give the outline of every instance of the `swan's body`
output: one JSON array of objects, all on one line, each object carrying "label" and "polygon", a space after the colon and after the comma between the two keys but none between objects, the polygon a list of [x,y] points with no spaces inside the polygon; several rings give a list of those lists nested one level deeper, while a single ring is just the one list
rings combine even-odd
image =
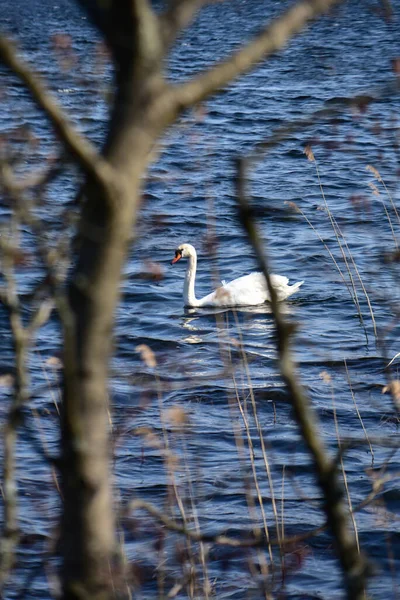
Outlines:
[{"label": "swan's body", "polygon": [[[262,273],[258,272],[254,272],[236,279],[228,283],[223,282],[222,286],[213,292],[198,300],[195,295],[195,281],[197,265],[197,256],[195,248],[189,244],[182,244],[175,250],[175,257],[172,261],[172,265],[183,257],[188,259],[183,293],[185,306],[194,308],[210,306],[219,307],[249,306],[262,304],[270,300],[266,279]],[[276,292],[279,301],[284,300],[296,292],[303,282],[298,282],[291,286],[287,285],[289,281],[287,277],[271,274],[271,281]]]}]

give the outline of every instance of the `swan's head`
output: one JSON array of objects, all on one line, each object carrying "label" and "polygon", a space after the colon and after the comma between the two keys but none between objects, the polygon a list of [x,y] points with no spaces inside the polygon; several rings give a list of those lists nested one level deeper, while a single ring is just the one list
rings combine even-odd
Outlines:
[{"label": "swan's head", "polygon": [[188,244],[184,243],[179,246],[178,247],[175,251],[175,257],[172,259],[171,264],[173,264],[180,260],[182,258],[188,258],[192,256],[196,256],[196,252],[194,247],[190,244]]}]

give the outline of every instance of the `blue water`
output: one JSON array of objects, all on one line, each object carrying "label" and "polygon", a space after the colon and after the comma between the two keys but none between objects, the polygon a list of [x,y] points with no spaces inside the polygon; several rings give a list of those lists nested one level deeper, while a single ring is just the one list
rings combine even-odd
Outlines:
[{"label": "blue water", "polygon": [[[135,497],[150,501],[178,520],[182,518],[172,491],[174,483],[189,523],[207,533],[245,534],[262,521],[251,468],[246,429],[237,405],[240,398],[254,448],[254,461],[271,537],[276,538],[276,527],[257,423],[265,440],[280,523],[283,517],[286,536],[304,533],[324,523],[310,460],[302,443],[279,375],[272,317],[267,307],[233,311],[184,311],[182,300],[184,264],[169,265],[176,246],[187,240],[196,246],[199,254],[197,296],[208,294],[216,277],[229,280],[258,267],[236,215],[234,157],[251,153],[277,129],[341,99],[364,93],[381,97],[364,111],[348,107],[328,120],[318,119],[308,128],[297,129],[259,158],[249,175],[252,201],[273,271],[306,283],[284,308],[287,318],[298,324],[293,348],[299,374],[320,419],[320,434],[333,455],[337,453],[336,414],[341,438],[365,439],[346,375],[345,359],[355,400],[373,448],[374,461],[367,443],[354,444],[343,456],[352,507],[369,495],[374,478],[389,476],[375,503],[355,514],[359,543],[376,569],[368,590],[373,599],[399,596],[400,503],[398,454],[387,446],[399,439],[393,399],[381,391],[388,379],[383,367],[399,350],[399,266],[382,260],[396,248],[383,204],[400,239],[400,225],[386,192],[365,166],[377,167],[399,211],[399,97],[393,89],[392,59],[400,57],[398,5],[391,20],[385,20],[370,6],[351,1],[314,25],[279,54],[183,119],[161,142],[157,160],[150,169],[136,243],[131,247],[122,282],[123,297],[116,318],[115,354],[111,382],[116,502],[124,504]],[[47,361],[60,354],[60,334],[54,318],[39,333],[31,358],[32,396],[20,434],[18,454],[21,528],[23,535],[15,574],[5,596],[13,599],[26,588],[25,597],[49,598],[57,563],[47,557],[52,551],[60,506],[46,453],[56,457],[58,438],[56,404],[59,400],[59,371]],[[34,63],[78,128],[100,147],[106,133],[111,73],[101,45],[87,18],[67,1],[3,1],[2,27],[20,43],[25,57]],[[240,0],[208,6],[178,42],[168,63],[168,76],[175,83],[187,79],[239,46],[288,3]],[[189,561],[182,565],[180,536],[165,533],[153,518],[140,511],[133,520],[123,520],[124,550],[138,577],[128,582],[136,598],[157,597],[157,578],[164,569],[166,594],[187,575]],[[20,171],[39,168],[60,151],[50,126],[17,80],[2,69],[0,129],[11,151],[21,153]],[[268,576],[274,598],[343,598],[340,574],[328,532],[294,545],[285,557],[285,578]],[[262,598],[261,578],[254,575],[260,554],[212,546],[206,549],[206,577],[196,544],[191,545],[200,591],[207,577],[216,598]],[[300,213],[293,211],[287,203],[296,203],[322,236],[349,280],[327,213],[314,163],[307,160],[302,150],[311,143],[326,200],[345,237],[370,300],[379,337],[377,344],[368,304],[353,267],[362,320],[326,249]],[[48,243],[70,234],[64,214],[74,210],[79,181],[71,165],[50,186],[40,213],[47,225]],[[31,312],[33,290],[43,278],[33,234],[25,227],[22,238],[25,260],[18,270],[18,285],[27,315]],[[12,352],[5,313],[0,322],[3,345],[1,374],[12,370]],[[146,343],[156,355],[156,369],[145,365],[135,347]],[[3,423],[10,396],[6,385],[1,386],[0,416]],[[5,198],[0,213],[2,226],[8,222],[10,209]],[[367,182],[374,182],[381,194],[374,196]],[[281,559],[276,548],[272,551],[279,571]],[[177,597],[191,597],[185,585]],[[398,378],[399,359],[390,373]],[[25,130],[31,132],[30,146],[26,146]],[[160,551],[155,549],[156,539],[163,539]],[[203,590],[191,595],[207,598]]]}]

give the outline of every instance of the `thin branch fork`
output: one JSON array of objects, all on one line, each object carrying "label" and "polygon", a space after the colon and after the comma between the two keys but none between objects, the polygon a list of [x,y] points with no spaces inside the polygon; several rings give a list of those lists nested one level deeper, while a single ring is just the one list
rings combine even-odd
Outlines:
[{"label": "thin branch fork", "polygon": [[32,70],[17,54],[12,42],[0,35],[0,58],[10,69],[24,83],[31,93],[39,108],[43,110],[51,122],[57,135],[62,143],[75,159],[88,177],[98,183],[102,189],[108,188],[109,184],[115,180],[113,169],[100,155],[87,138],[81,134],[70,124],[66,115],[56,100],[46,88],[39,75]]}]

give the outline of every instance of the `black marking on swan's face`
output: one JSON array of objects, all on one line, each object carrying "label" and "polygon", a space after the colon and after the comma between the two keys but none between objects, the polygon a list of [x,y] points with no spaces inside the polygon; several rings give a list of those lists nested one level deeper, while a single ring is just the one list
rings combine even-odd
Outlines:
[{"label": "black marking on swan's face", "polygon": [[175,264],[176,262],[182,258],[182,250],[178,248],[178,249],[175,250],[175,257],[176,258],[172,259],[171,264]]}]

